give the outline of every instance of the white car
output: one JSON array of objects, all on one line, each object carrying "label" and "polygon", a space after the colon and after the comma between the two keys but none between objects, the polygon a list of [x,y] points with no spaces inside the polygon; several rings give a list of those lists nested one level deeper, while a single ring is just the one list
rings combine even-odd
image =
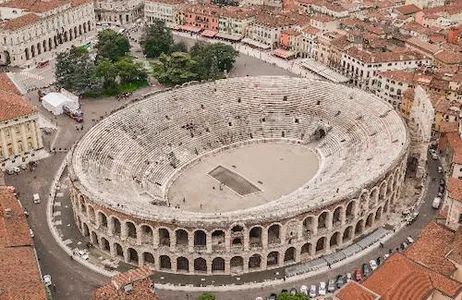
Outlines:
[{"label": "white car", "polygon": [[376,268],[377,269],[378,266],[376,261],[374,260],[370,260],[369,264],[370,264],[371,269],[373,272]]},{"label": "white car", "polygon": [[386,253],[388,254],[385,254],[383,258],[384,258],[385,261],[390,255],[391,254]]},{"label": "white car", "polygon": [[316,297],[317,293],[316,292],[316,285],[311,285],[310,288],[309,293],[309,297],[312,298]]},{"label": "white car", "polygon": [[263,298],[262,297],[258,297],[254,300],[263,300]]},{"label": "white car", "polygon": [[88,260],[89,258],[88,254],[86,250],[79,250],[78,253],[80,257],[84,260]]},{"label": "white car", "polygon": [[406,238],[406,242],[409,244],[415,243],[414,242],[414,241],[412,237],[410,236]]},{"label": "white car", "polygon": [[431,156],[433,160],[437,160],[438,158],[437,154],[436,153],[432,153]]},{"label": "white car", "polygon": [[52,282],[51,275],[47,275],[49,274],[43,276],[43,281],[45,285],[46,287],[47,285],[47,287],[52,285]]},{"label": "white car", "polygon": [[442,167],[438,167],[437,169],[438,173],[442,174],[441,173],[443,172],[443,168]]},{"label": "white car", "polygon": [[40,196],[38,193],[34,193],[36,194],[33,194],[33,203],[35,204],[39,204],[41,203]]},{"label": "white car", "polygon": [[303,295],[308,295],[308,287],[306,285],[302,285],[300,288],[300,293],[305,294]]},{"label": "white car", "polygon": [[31,238],[35,238],[33,237],[35,236],[33,231],[32,230],[31,228],[30,230],[30,234]]},{"label": "white car", "polygon": [[352,279],[352,274],[351,273],[347,273],[346,276],[346,282],[350,282]]},{"label": "white car", "polygon": [[318,294],[319,296],[323,296],[326,295],[326,282],[320,282],[319,285]]},{"label": "white car", "polygon": [[441,202],[441,198],[439,197],[435,197],[432,204],[432,208],[435,209],[439,209]]}]

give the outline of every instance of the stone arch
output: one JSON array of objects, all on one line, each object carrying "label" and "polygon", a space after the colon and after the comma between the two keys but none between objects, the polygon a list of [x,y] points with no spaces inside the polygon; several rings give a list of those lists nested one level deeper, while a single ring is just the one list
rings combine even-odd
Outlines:
[{"label": "stone arch", "polygon": [[85,222],[81,223],[83,224],[82,229],[83,227],[83,235],[84,237],[88,237],[90,234],[89,228],[87,224]]},{"label": "stone arch", "polygon": [[90,240],[93,245],[95,245],[99,246],[99,240],[97,235],[96,232],[92,231],[90,236]]},{"label": "stone arch", "polygon": [[170,234],[168,229],[164,228],[160,228],[158,229],[159,241],[159,246],[163,246],[170,247]]},{"label": "stone arch", "polygon": [[87,214],[88,212],[88,217],[91,223],[95,224],[96,217],[94,208],[90,205],[88,205],[88,209]]},{"label": "stone arch", "polygon": [[121,223],[119,219],[117,217],[113,216],[112,217],[112,222],[113,234],[119,237],[121,236]]},{"label": "stone arch", "polygon": [[153,236],[153,230],[151,226],[144,224],[140,226],[141,236],[141,242],[144,244],[152,244],[154,239]]},{"label": "stone arch", "polygon": [[296,261],[296,249],[294,247],[290,247],[285,251],[284,258],[284,264],[293,263],[297,262]]},{"label": "stone arch", "polygon": [[268,268],[273,267],[275,267],[279,265],[279,252],[275,251],[271,251],[267,256],[267,266]]},{"label": "stone arch", "polygon": [[230,262],[230,266],[231,272],[235,273],[236,272],[242,272],[243,268],[243,258],[240,256],[235,256],[231,258]]},{"label": "stone arch", "polygon": [[84,197],[82,196],[84,195],[80,195],[79,199],[80,205],[80,210],[82,213],[86,213],[87,212],[86,209],[86,202]]},{"label": "stone arch", "polygon": [[337,232],[333,233],[330,239],[330,244],[329,242],[330,248],[331,249],[332,249],[340,245],[341,243],[341,236],[340,232]]},{"label": "stone arch", "polygon": [[359,236],[363,233],[364,227],[364,223],[363,219],[361,219],[357,221],[355,228],[355,237]]},{"label": "stone arch", "polygon": [[386,198],[387,194],[387,183],[384,179],[384,181],[382,181],[379,187],[379,201],[383,201]]},{"label": "stone arch", "polygon": [[197,230],[195,231],[194,232],[194,247],[198,247],[202,248],[206,247],[207,243],[207,236],[204,230]]},{"label": "stone arch", "polygon": [[301,261],[305,261],[310,259],[312,252],[312,247],[313,247],[311,243],[306,243],[301,247],[300,254]]},{"label": "stone arch", "polygon": [[175,242],[176,246],[188,246],[189,244],[189,236],[188,232],[184,229],[177,229],[175,232]]},{"label": "stone arch", "polygon": [[371,189],[369,197],[369,209],[373,208],[376,204],[378,200],[379,190],[377,187],[373,187],[375,188]]},{"label": "stone arch", "polygon": [[325,237],[321,237],[317,240],[316,245],[316,250],[315,248],[316,255],[317,255],[326,251],[326,239]]},{"label": "stone arch", "polygon": [[333,213],[332,222],[332,227],[334,228],[340,226],[341,226],[342,222],[342,217],[344,213],[342,212],[344,211],[343,206],[340,206],[336,207]]},{"label": "stone arch", "polygon": [[127,251],[128,257],[127,255],[128,261],[128,262],[134,264],[138,265],[139,261],[138,253],[135,249],[131,248],[128,248]]},{"label": "stone arch", "polygon": [[281,243],[281,225],[279,224],[272,224],[268,229],[268,244],[277,244]]},{"label": "stone arch", "polygon": [[344,230],[342,238],[342,242],[345,243],[346,241],[350,241],[353,237],[353,226],[349,226]]},{"label": "stone arch", "polygon": [[374,214],[375,213],[370,213],[367,218],[366,221],[365,228],[367,228],[367,229],[372,227],[373,226]]},{"label": "stone arch", "polygon": [[110,244],[108,240],[106,238],[102,237],[101,236],[101,241],[100,245],[101,249],[110,253],[111,251]]},{"label": "stone arch", "polygon": [[212,273],[220,272],[221,273],[225,271],[225,261],[224,259],[220,257],[217,257],[212,260]]},{"label": "stone arch", "polygon": [[212,250],[216,250],[223,249],[225,246],[225,232],[222,230],[214,230],[212,233]]},{"label": "stone arch", "polygon": [[161,255],[159,258],[160,265],[160,269],[163,270],[171,270],[171,260],[169,256],[165,255]]},{"label": "stone arch", "polygon": [[177,272],[189,272],[189,260],[185,257],[182,256],[177,258]]},{"label": "stone arch", "polygon": [[363,190],[363,192],[361,194],[359,199],[360,207],[363,208],[367,205],[368,199],[368,195],[367,190]]},{"label": "stone arch", "polygon": [[375,221],[380,221],[380,220],[382,216],[382,207],[378,207],[380,208],[377,208],[375,215]]},{"label": "stone arch", "polygon": [[114,243],[114,247],[116,256],[123,258],[124,258],[124,252],[122,246],[118,243]]},{"label": "stone arch", "polygon": [[345,212],[346,218],[348,220],[350,220],[354,218],[355,214],[356,205],[356,201],[355,200],[351,200],[347,205]]},{"label": "stone arch", "polygon": [[303,221],[302,228],[303,226],[303,233],[304,237],[309,238],[314,231],[314,216],[307,216]]},{"label": "stone arch", "polygon": [[143,255],[143,260],[144,264],[150,266],[152,269],[155,265],[155,260],[153,254],[149,252],[144,252]]},{"label": "stone arch", "polygon": [[204,258],[200,257],[194,260],[194,271],[197,272],[202,273],[206,273],[207,271],[207,262]]},{"label": "stone arch", "polygon": [[387,213],[388,212],[388,208],[389,204],[388,199],[384,204],[383,209],[383,213]]},{"label": "stone arch", "polygon": [[107,229],[108,227],[108,219],[105,213],[98,211],[97,216],[98,221],[97,221],[102,227]]},{"label": "stone arch", "polygon": [[127,237],[135,239],[137,239],[137,231],[136,227],[134,223],[130,221],[126,221],[125,223],[127,235]]},{"label": "stone arch", "polygon": [[249,244],[251,248],[256,247],[261,247],[263,246],[262,241],[262,227],[260,226],[255,226],[251,228],[249,232]]},{"label": "stone arch", "polygon": [[391,195],[393,192],[393,186],[394,178],[393,174],[391,174],[388,179],[387,182],[387,195]]},{"label": "stone arch", "polygon": [[330,211],[323,211],[318,217],[318,230],[325,229],[327,229],[328,224],[329,212]]},{"label": "stone arch", "polygon": [[262,258],[260,254],[253,254],[249,259],[248,268],[251,269],[260,269],[261,267]]},{"label": "stone arch", "polygon": [[236,224],[232,226],[230,230],[232,239],[231,240],[231,246],[234,248],[239,248],[243,247],[243,243],[244,237],[245,228],[243,225],[239,224]]}]

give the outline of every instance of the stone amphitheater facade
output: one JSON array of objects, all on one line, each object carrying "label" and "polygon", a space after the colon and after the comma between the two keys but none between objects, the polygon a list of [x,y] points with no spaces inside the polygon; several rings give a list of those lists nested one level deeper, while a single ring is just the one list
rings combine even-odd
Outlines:
[{"label": "stone amphitheater facade", "polygon": [[[112,114],[91,129],[74,147],[69,168],[72,201],[76,222],[83,235],[88,237],[94,245],[128,263],[148,266],[155,270],[175,273],[204,274],[236,274],[265,270],[306,261],[349,245],[355,240],[383,225],[399,199],[401,186],[404,179],[409,142],[407,129],[392,107],[368,93],[323,81],[284,77],[263,76],[227,79],[200,84],[192,84],[159,92]],[[316,143],[315,150],[322,163],[314,178],[295,191],[274,201],[247,209],[218,213],[205,213],[186,211],[169,206],[166,194],[171,183],[183,169],[205,155],[246,144],[275,141],[307,145],[326,127],[330,128],[326,135]],[[192,121],[195,125],[193,130],[182,129],[182,125]],[[172,152],[175,156],[178,164],[174,169],[169,159]]]}]

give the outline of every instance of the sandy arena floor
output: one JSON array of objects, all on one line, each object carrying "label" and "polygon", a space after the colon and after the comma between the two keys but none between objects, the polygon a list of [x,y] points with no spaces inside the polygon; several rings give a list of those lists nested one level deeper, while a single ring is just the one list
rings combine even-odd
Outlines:
[{"label": "sandy arena floor", "polygon": [[[319,167],[319,162],[317,156],[309,147],[297,145],[269,143],[243,146],[239,148],[226,151],[204,158],[198,163],[186,169],[173,183],[168,192],[168,197],[173,207],[179,205],[182,210],[204,212],[223,212],[243,209],[263,204],[274,200],[295,190],[311,179],[316,173]],[[241,176],[262,191],[242,196],[216,179],[207,174],[220,165]]]}]

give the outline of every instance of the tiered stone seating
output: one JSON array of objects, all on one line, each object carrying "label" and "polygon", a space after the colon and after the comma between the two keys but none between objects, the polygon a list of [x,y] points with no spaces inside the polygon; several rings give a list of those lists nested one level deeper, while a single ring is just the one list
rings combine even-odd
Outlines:
[{"label": "tiered stone seating", "polygon": [[[302,199],[311,199],[308,205],[315,207],[353,192],[360,186],[366,184],[395,164],[405,153],[408,141],[406,129],[399,117],[390,107],[367,93],[326,82],[306,79],[268,76],[237,78],[187,86],[155,94],[146,100],[140,101],[106,118],[90,130],[75,148],[72,163],[84,186],[102,201],[114,205],[124,203],[132,209],[147,214],[161,215],[166,212],[159,208],[145,208],[146,198],[139,196],[145,191],[157,199],[165,199],[168,186],[177,172],[202,155],[235,144],[264,139],[296,140],[308,145],[320,121],[327,123],[333,128],[315,147],[322,160],[321,168],[316,177],[298,190],[266,205],[273,211],[295,211],[301,209],[297,202]],[[260,208],[250,208],[247,213],[249,218],[258,213]],[[182,218],[194,213],[181,211]],[[332,192],[333,187],[340,188],[338,192]]]}]

